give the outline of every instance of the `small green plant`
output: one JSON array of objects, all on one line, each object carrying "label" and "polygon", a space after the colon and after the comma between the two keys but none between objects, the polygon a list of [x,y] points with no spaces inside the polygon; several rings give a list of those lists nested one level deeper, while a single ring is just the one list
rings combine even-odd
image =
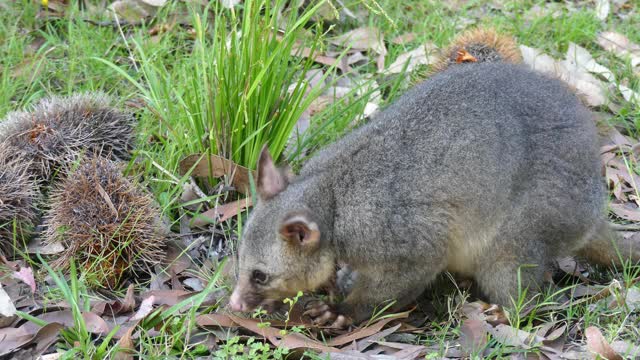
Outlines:
[{"label": "small green plant", "polygon": [[280,334],[284,336],[290,331],[298,333],[302,331],[304,328],[300,326],[295,326],[288,330],[287,330],[290,320],[290,316],[294,306],[303,295],[303,291],[298,291],[295,297],[291,298],[286,298],[282,301],[290,306],[286,314],[285,324],[284,329],[280,330]]},{"label": "small green plant", "polygon": [[[147,316],[139,325],[141,332],[141,338],[140,345],[142,354],[149,354],[163,357],[180,355],[188,357],[202,355],[206,350],[201,346],[190,344],[190,339],[194,334],[197,315],[211,311],[218,306],[203,309],[203,302],[209,298],[212,292],[219,290],[219,283],[221,272],[227,260],[223,260],[218,266],[215,272],[208,281],[208,285],[200,292],[195,295],[191,296],[168,308],[159,308]],[[157,329],[159,334],[153,336],[148,333],[153,329]],[[184,308],[189,310],[183,313]]]},{"label": "small green plant", "polygon": [[[67,282],[62,274],[56,271],[38,254],[39,259],[49,275],[53,280],[57,288],[62,294],[65,301],[69,304],[72,314],[74,325],[63,329],[60,333],[62,340],[60,347],[63,352],[62,359],[101,359],[108,358],[114,350],[110,345],[113,337],[119,329],[119,326],[115,326],[113,330],[96,342],[88,327],[83,314],[90,312],[90,308],[89,295],[87,289],[84,285],[78,278],[74,259],[71,259],[70,264],[69,282]],[[26,319],[38,323],[42,321],[22,313],[20,314]]]},{"label": "small green plant", "polygon": [[252,318],[260,320],[261,321],[257,324],[258,328],[267,328],[271,326],[271,323],[267,321],[264,321],[264,317],[268,314],[268,312],[260,307],[257,307],[253,312],[251,316]]},{"label": "small green plant", "polygon": [[240,337],[236,336],[226,341],[214,354],[214,359],[232,359],[236,360],[251,359],[261,359],[265,360],[272,359],[284,359],[289,352],[289,350],[283,347],[276,347],[275,349],[271,349],[270,345],[265,342],[259,342],[254,337],[250,337],[245,343],[240,343]]},{"label": "small green plant", "polygon": [[396,302],[395,300],[391,301],[388,301],[382,304],[382,305],[383,306],[374,308],[373,313],[371,317],[368,321],[366,325],[367,326],[368,326],[376,322],[376,321],[384,319],[392,316],[395,314],[385,314],[387,315],[383,314],[392,307]]}]

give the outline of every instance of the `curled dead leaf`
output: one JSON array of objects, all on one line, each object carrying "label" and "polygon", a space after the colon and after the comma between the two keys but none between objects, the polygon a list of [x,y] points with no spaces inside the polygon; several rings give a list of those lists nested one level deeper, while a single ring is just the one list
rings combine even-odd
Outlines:
[{"label": "curled dead leaf", "polygon": [[604,358],[608,360],[623,360],[623,358],[613,350],[602,334],[598,328],[592,326],[585,329],[585,334],[587,347],[589,351]]},{"label": "curled dead leaf", "polygon": [[472,354],[482,349],[487,343],[487,336],[486,323],[477,319],[466,319],[463,323],[460,329],[461,333],[460,341],[462,349],[466,354]]},{"label": "curled dead leaf", "polygon": [[57,323],[51,323],[41,327],[40,327],[33,333],[25,333],[22,328],[1,329],[6,331],[0,334],[0,356],[5,356],[12,353],[17,350],[31,346],[35,343],[35,348],[30,354],[36,357],[44,351],[57,340],[59,332],[63,329],[64,325]]},{"label": "curled dead leaf", "polygon": [[597,40],[598,44],[605,50],[613,53],[617,56],[623,59],[630,58],[632,67],[640,65],[640,45],[631,42],[625,35],[615,32],[608,31],[599,34]]},{"label": "curled dead leaf", "polygon": [[192,225],[194,227],[201,227],[213,223],[223,222],[237,215],[247,208],[252,206],[252,198],[244,198],[236,201],[221,205],[197,215],[193,220]]},{"label": "curled dead leaf", "polygon": [[21,281],[28,285],[33,293],[37,292],[36,291],[36,285],[32,269],[29,267],[22,267],[19,271],[12,273],[12,277]]},{"label": "curled dead leaf", "polygon": [[392,74],[400,73],[406,64],[406,71],[408,72],[412,71],[421,65],[428,65],[433,63],[438,59],[435,53],[436,47],[431,43],[426,43],[413,50],[399,55],[396,59],[385,71],[385,73]]},{"label": "curled dead leaf", "polygon": [[250,190],[249,175],[250,169],[236,164],[232,161],[217,155],[199,154],[194,154],[186,157],[179,162],[180,174],[184,175],[193,168],[191,175],[197,177],[215,177],[217,178],[225,176],[229,179],[231,184],[241,193],[248,194]]},{"label": "curled dead leaf", "polygon": [[131,318],[130,321],[134,321],[143,319],[152,312],[154,308],[153,306],[155,302],[155,296],[151,295],[142,301],[138,310]]},{"label": "curled dead leaf", "polygon": [[344,334],[334,338],[330,341],[328,343],[329,346],[340,346],[362,338],[370,336],[378,332],[387,324],[391,321],[408,317],[408,316],[411,311],[402,312],[380,320],[374,324],[353,330],[350,333]]},{"label": "curled dead leaf", "polygon": [[381,31],[374,27],[361,27],[338,36],[329,41],[335,45],[349,47],[354,50],[371,50],[378,54],[383,55],[387,55],[387,50],[384,44],[384,37]]},{"label": "curled dead leaf", "polygon": [[541,342],[543,339],[536,335],[523,330],[518,329],[508,325],[500,324],[496,328],[490,327],[486,329],[499,343],[510,346],[516,347],[522,349],[529,349],[533,346]]}]

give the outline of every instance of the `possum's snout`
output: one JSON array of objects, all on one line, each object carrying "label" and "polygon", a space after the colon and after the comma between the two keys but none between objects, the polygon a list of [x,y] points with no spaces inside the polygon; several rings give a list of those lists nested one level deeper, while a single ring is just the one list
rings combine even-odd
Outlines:
[{"label": "possum's snout", "polygon": [[243,300],[239,290],[236,288],[232,294],[229,302],[229,306],[232,311],[239,312],[247,312],[253,310],[248,303]]},{"label": "possum's snout", "polygon": [[229,306],[232,311],[244,312],[248,312],[253,310],[263,303],[264,297],[244,276],[241,276],[235,286],[229,301]]},{"label": "possum's snout", "polygon": [[231,296],[229,302],[229,308],[235,312],[250,312],[259,307],[260,307],[270,313],[280,310],[281,301],[266,298],[260,294],[253,292],[244,292],[242,288],[236,286]]}]

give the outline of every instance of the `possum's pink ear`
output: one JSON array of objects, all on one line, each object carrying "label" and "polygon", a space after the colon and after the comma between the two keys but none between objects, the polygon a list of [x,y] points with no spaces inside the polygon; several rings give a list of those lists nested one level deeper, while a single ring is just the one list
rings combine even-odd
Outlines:
[{"label": "possum's pink ear", "polygon": [[268,150],[266,143],[263,147],[258,160],[257,173],[257,183],[256,185],[258,193],[261,199],[266,200],[271,198],[286,189],[288,183],[288,179],[284,172],[276,167]]},{"label": "possum's pink ear", "polygon": [[314,222],[309,220],[305,215],[299,214],[295,214],[287,217],[281,225],[279,231],[282,238],[290,244],[296,246],[302,246],[306,250],[313,250],[317,248],[320,242],[320,233],[318,225]]}]

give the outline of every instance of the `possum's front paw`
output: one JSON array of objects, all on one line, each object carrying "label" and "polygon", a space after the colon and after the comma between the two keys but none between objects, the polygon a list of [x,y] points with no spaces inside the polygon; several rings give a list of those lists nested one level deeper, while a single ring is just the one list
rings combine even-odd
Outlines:
[{"label": "possum's front paw", "polygon": [[342,314],[339,314],[334,308],[322,301],[318,300],[308,302],[305,306],[305,311],[303,315],[309,316],[312,320],[313,324],[319,326],[324,326],[339,329],[346,329],[352,324],[352,320],[348,317]]}]

